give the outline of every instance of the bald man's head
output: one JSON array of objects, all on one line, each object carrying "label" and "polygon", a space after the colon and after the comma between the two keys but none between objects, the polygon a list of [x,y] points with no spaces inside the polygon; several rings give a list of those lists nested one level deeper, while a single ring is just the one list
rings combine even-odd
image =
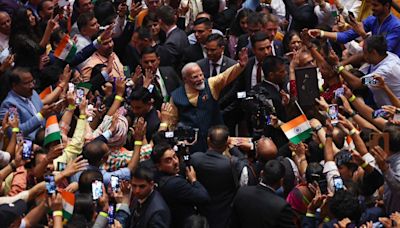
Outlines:
[{"label": "bald man's head", "polygon": [[275,159],[277,155],[278,151],[278,149],[275,144],[271,139],[266,137],[263,137],[258,140],[258,142],[256,148],[258,159],[261,159],[265,161],[273,159]]},{"label": "bald man's head", "polygon": [[2,33],[6,35],[8,35],[10,34],[11,26],[11,19],[8,13],[3,11],[0,11],[0,33]]},{"label": "bald man's head", "polygon": [[214,126],[209,129],[208,136],[208,144],[210,148],[215,150],[219,152],[223,152],[226,148],[228,144],[229,132],[228,128],[226,126],[222,125],[217,125],[219,126]]}]

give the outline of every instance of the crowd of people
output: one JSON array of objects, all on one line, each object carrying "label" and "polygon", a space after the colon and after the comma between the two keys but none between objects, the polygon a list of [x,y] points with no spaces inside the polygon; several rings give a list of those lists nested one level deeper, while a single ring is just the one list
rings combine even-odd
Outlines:
[{"label": "crowd of people", "polygon": [[400,225],[400,21],[392,12],[392,0],[134,0],[0,0],[0,7],[0,146],[0,226],[5,227],[59,227],[188,228],[335,227],[392,228]]}]

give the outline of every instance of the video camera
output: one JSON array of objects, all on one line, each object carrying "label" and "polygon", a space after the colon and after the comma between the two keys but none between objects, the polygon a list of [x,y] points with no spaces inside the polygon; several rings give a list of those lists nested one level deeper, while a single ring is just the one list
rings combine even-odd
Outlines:
[{"label": "video camera", "polygon": [[182,157],[186,165],[186,166],[190,166],[190,157],[189,148],[197,142],[198,130],[197,128],[193,128],[190,126],[185,125],[181,123],[178,123],[177,127],[174,131],[170,131],[166,132],[164,136],[170,144],[176,145],[177,147],[176,151],[179,157]]},{"label": "video camera", "polygon": [[238,92],[237,97],[242,100],[242,107],[245,112],[250,112],[251,116],[251,122],[255,133],[262,131],[261,135],[264,130],[266,126],[271,125],[271,119],[270,115],[276,115],[276,111],[272,101],[273,100],[268,97],[268,93],[265,91],[260,91],[260,92],[253,90],[248,91],[250,92]]}]

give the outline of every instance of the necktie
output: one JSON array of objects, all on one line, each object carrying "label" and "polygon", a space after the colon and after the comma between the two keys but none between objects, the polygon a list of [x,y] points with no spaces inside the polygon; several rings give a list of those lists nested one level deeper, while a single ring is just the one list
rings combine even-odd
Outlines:
[{"label": "necktie", "polygon": [[218,73],[217,72],[217,68],[219,64],[215,63],[212,63],[213,69],[211,77],[212,76],[216,76]]},{"label": "necktie", "polygon": [[262,77],[261,72],[262,74],[262,64],[263,63],[259,62],[258,61],[256,74],[257,84],[261,82]]}]

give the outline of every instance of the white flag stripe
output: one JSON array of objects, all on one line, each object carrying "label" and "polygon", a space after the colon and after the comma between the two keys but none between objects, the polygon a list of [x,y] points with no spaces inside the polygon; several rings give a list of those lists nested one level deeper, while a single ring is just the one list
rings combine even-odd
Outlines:
[{"label": "white flag stripe", "polygon": [[53,124],[49,126],[45,129],[45,136],[47,136],[55,132],[60,132],[60,127],[59,129],[58,123],[54,123],[56,124]]},{"label": "white flag stripe", "polygon": [[290,129],[289,131],[285,132],[286,135],[289,139],[294,137],[300,134],[310,128],[311,128],[308,122],[303,122],[302,124],[298,125],[297,126]]}]

